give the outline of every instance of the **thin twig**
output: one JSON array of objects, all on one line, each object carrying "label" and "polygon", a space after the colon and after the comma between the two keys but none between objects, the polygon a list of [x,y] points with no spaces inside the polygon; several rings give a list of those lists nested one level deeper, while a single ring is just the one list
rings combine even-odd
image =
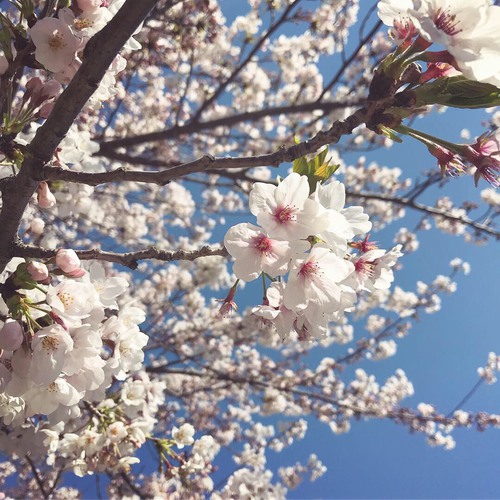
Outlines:
[{"label": "thin twig", "polygon": [[[126,0],[126,2],[109,23],[88,42],[82,57],[82,64],[66,89],[57,100],[51,114],[42,126],[38,129],[34,138],[28,146],[19,174],[8,179],[2,186],[2,209],[0,213],[0,227],[2,227],[2,238],[0,238],[0,272],[11,259],[11,252],[17,238],[18,227],[26,207],[38,185],[37,177],[42,168],[51,158],[85,104],[95,91],[110,65],[120,50],[141,23],[158,0]],[[169,8],[178,0],[171,0],[165,5]]]},{"label": "thin twig", "polygon": [[307,113],[319,110],[325,113],[339,109],[343,109],[358,106],[361,104],[360,100],[349,102],[309,102],[292,105],[269,107],[258,110],[235,114],[202,122],[195,122],[180,126],[174,126],[165,130],[105,141],[100,142],[100,151],[94,154],[97,156],[108,156],[113,149],[124,147],[128,147],[145,143],[161,141],[195,133],[205,130],[212,130],[218,127],[225,127],[249,121],[253,121],[264,117],[294,114]]},{"label": "thin twig", "polygon": [[33,474],[36,482],[44,499],[48,499],[49,497],[48,493],[45,490],[42,479],[39,475],[38,471],[34,463],[31,458],[27,455],[25,455],[25,458],[28,463]]},{"label": "thin twig", "polygon": [[477,391],[484,381],[484,378],[481,377],[474,385],[471,389],[460,401],[447,415],[447,417],[452,417],[455,412],[456,411],[463,407],[463,406]]}]

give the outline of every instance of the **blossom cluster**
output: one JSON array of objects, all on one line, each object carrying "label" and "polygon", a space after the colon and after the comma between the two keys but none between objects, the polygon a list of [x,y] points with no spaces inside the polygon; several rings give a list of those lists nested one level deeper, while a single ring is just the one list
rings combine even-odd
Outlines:
[{"label": "blossom cluster", "polygon": [[[81,66],[83,54],[88,41],[108,23],[122,6],[126,0],[112,0],[105,2],[98,0],[79,0],[68,7],[58,9],[56,17],[42,17],[30,26],[26,30],[34,46],[34,58],[37,64],[35,68],[46,69],[47,80],[43,85],[59,90],[61,84],[68,84]],[[90,107],[99,107],[100,103],[109,99],[116,94],[116,77],[126,66],[126,60],[118,54],[104,76],[89,103]],[[4,51],[0,51],[0,74],[5,73],[17,52],[13,44],[9,55]],[[141,46],[134,38],[130,38],[124,48],[128,50],[138,50]],[[39,112],[38,116],[46,118],[53,107],[53,102],[47,104]],[[27,87],[27,97],[33,92]]]},{"label": "blossom cluster", "polygon": [[383,23],[391,27],[390,33],[397,43],[407,43],[418,34],[428,44],[435,43],[444,46],[451,58],[442,53],[441,63],[454,63],[468,79],[500,86],[500,50],[498,28],[500,24],[500,6],[492,4],[491,0],[479,0],[472,2],[468,0],[381,0],[378,4],[378,13]]},{"label": "blossom cluster", "polygon": [[[79,450],[74,459],[86,464],[84,446],[92,446],[95,454],[97,443],[103,448],[110,445],[105,438],[106,434],[115,443],[127,436],[128,447],[144,442],[144,431],[152,428],[155,421],[152,415],[162,400],[163,384],[143,377],[136,380],[125,380],[129,375],[142,367],[144,356],[143,350],[148,338],[137,326],[145,320],[144,311],[132,303],[125,303],[119,308],[117,298],[125,292],[128,286],[127,280],[119,276],[107,277],[102,264],[94,263],[85,271],[74,251],[61,249],[48,265],[40,262],[13,259],[4,273],[1,286],[2,298],[0,305],[3,320],[0,332],[0,417],[4,424],[23,429],[22,435],[23,444],[2,431],[0,438],[0,447],[5,451],[12,449],[33,451],[28,437],[34,433],[46,436],[44,447],[54,452],[59,444],[66,447],[66,457],[70,448]],[[82,416],[81,404],[84,400],[91,407],[94,401],[100,404],[95,410],[98,415],[106,408],[107,423],[99,436],[87,425],[79,435],[66,434],[60,444],[58,436],[66,424]],[[132,419],[140,413],[141,418],[136,419],[134,435],[143,436],[133,438],[120,419],[110,417],[111,408],[116,406],[116,401],[106,402],[106,394],[115,381],[126,381],[120,393],[120,413]],[[149,407],[148,413],[142,408],[147,398]],[[39,424],[34,427],[31,417],[35,417]],[[120,439],[112,437],[120,434]]]},{"label": "blossom cluster", "polygon": [[[381,0],[378,4],[378,15],[386,25],[391,26],[390,35],[400,46],[381,63],[381,69],[397,81],[400,92],[395,95],[403,107],[418,108],[431,104],[462,108],[487,108],[498,105],[500,81],[500,36],[498,30],[500,23],[500,7],[487,0],[476,2],[463,1],[411,0]],[[499,130],[491,130],[483,134],[472,144],[455,144],[405,126],[395,114],[391,129],[414,138],[426,145],[429,151],[437,160],[443,174],[460,175],[467,172],[469,163],[475,167],[474,180],[477,187],[480,177],[496,188],[499,186],[500,161]],[[444,46],[445,50],[433,52],[429,50],[435,44]],[[418,65],[417,61],[427,62],[427,67],[425,71]],[[410,112],[400,110],[404,118]],[[388,132],[389,137],[395,137]]]},{"label": "blossom cluster", "polygon": [[[372,228],[367,216],[359,206],[345,207],[345,188],[340,182],[334,181],[324,185],[319,184],[311,195],[307,177],[292,172],[276,186],[255,182],[249,200],[251,213],[256,216],[259,226],[247,223],[241,223],[229,229],[224,240],[226,248],[235,260],[233,271],[238,279],[252,281],[262,274],[273,280],[267,290],[264,304],[253,309],[253,313],[274,325],[280,337],[286,340],[294,330],[300,340],[326,337],[328,322],[342,319],[343,313],[354,305],[358,293],[387,289],[393,280],[393,268],[401,254],[399,245],[387,252],[369,240],[366,234]],[[365,239],[355,242],[354,237],[364,235]],[[282,277],[287,274],[288,278],[286,282]]]}]

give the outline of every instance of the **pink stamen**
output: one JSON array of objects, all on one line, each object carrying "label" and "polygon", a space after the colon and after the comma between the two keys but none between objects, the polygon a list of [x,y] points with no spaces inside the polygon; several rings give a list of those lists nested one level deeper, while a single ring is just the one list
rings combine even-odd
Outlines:
[{"label": "pink stamen", "polygon": [[278,207],[274,213],[275,214],[273,214],[278,223],[283,224],[287,223],[291,221],[296,221],[294,213],[296,209],[295,208],[290,206],[285,206],[287,207]]},{"label": "pink stamen", "polygon": [[378,249],[378,247],[377,242],[371,241],[369,241],[370,234],[368,234],[362,241],[350,243],[350,246],[359,250],[361,254],[362,253],[365,253],[372,250]]},{"label": "pink stamen", "polygon": [[371,261],[366,261],[362,259],[358,259],[354,264],[356,273],[369,277],[373,277],[374,274],[375,262]]},{"label": "pink stamen", "polygon": [[306,261],[302,266],[299,272],[299,274],[302,278],[306,279],[310,279],[315,275],[317,274],[319,268],[317,264],[313,261]]},{"label": "pink stamen", "polygon": [[436,28],[451,36],[455,35],[461,32],[462,30],[458,28],[459,23],[456,19],[456,15],[451,15],[449,11],[443,11],[442,9],[438,9],[435,16],[434,21]]},{"label": "pink stamen", "polygon": [[260,235],[254,238],[253,242],[253,246],[262,253],[269,253],[272,249],[272,244],[270,238],[263,234]]},{"label": "pink stamen", "polygon": [[394,30],[391,34],[393,37],[402,40],[412,38],[418,34],[417,30],[411,21],[407,18],[403,17],[399,19],[394,19],[393,24]]}]

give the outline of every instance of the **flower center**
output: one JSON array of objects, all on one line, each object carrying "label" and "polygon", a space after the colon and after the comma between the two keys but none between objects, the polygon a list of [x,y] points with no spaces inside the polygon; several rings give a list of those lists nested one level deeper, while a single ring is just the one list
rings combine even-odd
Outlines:
[{"label": "flower center", "polygon": [[71,294],[63,292],[59,292],[57,295],[65,307],[66,308],[70,307],[74,302],[74,298]]},{"label": "flower center", "polygon": [[256,237],[255,237],[253,245],[260,253],[268,253],[272,250],[272,246],[270,238],[263,234],[260,235]]},{"label": "flower center", "polygon": [[394,19],[393,24],[394,30],[390,32],[392,37],[397,39],[402,40],[409,38],[413,38],[417,33],[417,31],[415,27],[409,18],[403,18],[398,19]]},{"label": "flower center", "polygon": [[274,216],[278,223],[283,224],[296,220],[294,214],[295,210],[296,211],[295,207],[287,206],[285,207],[278,207],[275,212]]},{"label": "flower center", "polygon": [[315,261],[306,261],[302,266],[299,272],[299,274],[302,278],[307,279],[312,279],[318,272],[319,268]]},{"label": "flower center", "polygon": [[360,259],[354,264],[356,273],[367,276],[368,277],[373,277],[374,274],[375,262],[371,261],[367,261],[362,259]]},{"label": "flower center", "polygon": [[44,349],[51,352],[52,351],[56,350],[58,348],[59,344],[58,340],[54,337],[51,337],[47,336],[43,338],[42,343]]},{"label": "flower center", "polygon": [[73,23],[74,27],[78,30],[82,30],[86,28],[89,28],[93,26],[93,21],[87,18],[81,18],[79,19],[75,19]]},{"label": "flower center", "polygon": [[434,19],[434,23],[437,29],[438,29],[450,36],[456,35],[462,31],[459,27],[459,22],[456,18],[456,15],[453,15],[448,11],[439,8],[436,13]]},{"label": "flower center", "polygon": [[61,49],[67,45],[63,41],[63,35],[57,30],[55,30],[52,34],[49,40],[49,47],[53,50],[57,50]]}]

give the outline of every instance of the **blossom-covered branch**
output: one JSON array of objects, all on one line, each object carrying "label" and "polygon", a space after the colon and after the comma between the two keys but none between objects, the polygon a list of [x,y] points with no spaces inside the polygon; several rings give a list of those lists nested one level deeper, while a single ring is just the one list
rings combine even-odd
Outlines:
[{"label": "blossom-covered branch", "polygon": [[[431,446],[454,448],[453,429],[500,427],[500,415],[465,409],[479,385],[495,383],[500,367],[500,357],[492,351],[477,372],[481,380],[448,415],[427,402],[406,408],[415,390],[402,365],[381,380],[377,365],[396,355],[413,325],[440,310],[457,320],[452,327],[414,338],[416,355],[435,351],[432,343],[446,339],[448,359],[464,355],[456,339],[461,309],[471,315],[470,297],[481,297],[481,314],[474,317],[475,335],[488,336],[487,317],[493,322],[491,264],[480,256],[469,255],[474,271],[490,273],[485,280],[454,279],[460,270],[467,276],[472,266],[446,251],[461,253],[462,240],[445,243],[448,235],[463,235],[465,242],[496,244],[500,196],[493,188],[500,184],[500,111],[492,109],[481,127],[466,121],[469,110],[500,105],[499,7],[490,0],[452,2],[448,0],[313,1],[297,0],[143,0],[16,0],[0,7],[0,228],[0,453],[0,483],[14,485],[1,492],[12,498],[80,497],[78,476],[105,477],[96,494],[112,498],[270,498],[281,500],[307,476],[313,482],[327,471],[319,457],[267,460],[307,436],[311,420],[322,422],[335,434],[346,433],[354,421],[369,419],[391,420],[424,437]],[[450,367],[443,365],[444,357],[424,355],[426,362],[439,364],[431,381],[450,393]],[[427,121],[414,118],[433,113],[435,104],[454,113],[432,136]],[[422,172],[428,162],[399,150],[415,139],[437,168]],[[460,289],[465,306],[449,309],[444,297]],[[459,365],[460,373],[476,372],[472,354]],[[465,329],[461,336],[473,349],[476,340]],[[467,192],[458,176],[471,181]],[[382,158],[380,148],[397,152]],[[236,464],[227,468],[227,451]],[[461,112],[470,130],[459,123]]]},{"label": "blossom-covered branch", "polygon": [[467,217],[454,215],[446,210],[422,204],[415,201],[411,198],[392,196],[376,193],[351,191],[347,190],[346,194],[356,198],[368,200],[378,200],[409,208],[431,216],[440,217],[455,223],[460,223],[473,229],[479,233],[483,233],[498,239],[500,238],[500,232],[489,225],[477,222]]},{"label": "blossom-covered branch", "polygon": [[64,170],[46,166],[41,172],[39,180],[57,180],[82,183],[95,186],[107,182],[126,181],[147,182],[163,185],[173,180],[192,173],[201,172],[207,169],[214,169],[251,168],[262,166],[277,166],[315,152],[324,145],[337,143],[342,136],[351,133],[353,129],[365,122],[382,109],[390,105],[391,98],[374,102],[358,110],[344,120],[335,122],[329,130],[319,132],[311,139],[289,147],[284,147],[273,153],[247,157],[232,157],[216,158],[207,154],[199,159],[158,172],[128,170],[123,168],[108,172],[97,174]]}]

